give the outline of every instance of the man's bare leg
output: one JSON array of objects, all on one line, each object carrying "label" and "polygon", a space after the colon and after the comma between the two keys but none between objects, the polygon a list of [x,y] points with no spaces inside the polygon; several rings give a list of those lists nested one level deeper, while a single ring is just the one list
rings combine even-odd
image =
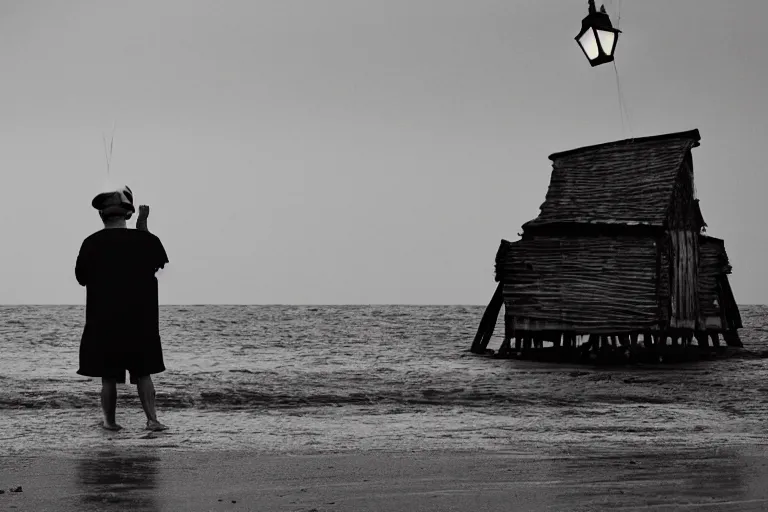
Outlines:
[{"label": "man's bare leg", "polygon": [[155,404],[155,389],[150,375],[145,377],[139,377],[137,381],[137,389],[142,406],[147,417],[147,424],[146,429],[158,431],[168,429],[165,425],[161,424],[157,419]]},{"label": "man's bare leg", "polygon": [[102,380],[101,403],[103,414],[103,428],[116,431],[122,429],[122,427],[116,423],[116,404],[117,398],[116,379],[103,377]]}]

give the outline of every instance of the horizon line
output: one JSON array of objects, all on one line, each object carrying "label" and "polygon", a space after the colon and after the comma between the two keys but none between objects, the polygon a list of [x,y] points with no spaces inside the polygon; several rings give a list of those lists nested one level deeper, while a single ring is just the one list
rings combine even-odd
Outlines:
[{"label": "horizon line", "polygon": [[[327,306],[485,306],[488,304],[471,304],[449,303],[351,303],[297,303],[293,304],[289,303],[204,303],[172,304],[159,304],[160,307],[167,306],[306,306],[310,307]],[[87,306],[83,303],[16,303],[14,304],[9,303],[5,304],[0,304],[0,307],[12,306]]]},{"label": "horizon line", "polygon": [[[456,306],[463,307],[488,306],[484,303],[480,304],[456,303],[297,303],[293,304],[289,303],[204,303],[172,304],[159,304],[159,307],[168,306],[267,306],[271,307],[276,306],[292,306],[313,307],[336,306],[409,306],[413,307],[420,306]],[[86,307],[85,303],[17,303],[13,304],[9,303],[7,304],[0,304],[0,307],[27,306],[79,306]],[[768,304],[754,303],[743,303],[736,306],[768,306]]]}]

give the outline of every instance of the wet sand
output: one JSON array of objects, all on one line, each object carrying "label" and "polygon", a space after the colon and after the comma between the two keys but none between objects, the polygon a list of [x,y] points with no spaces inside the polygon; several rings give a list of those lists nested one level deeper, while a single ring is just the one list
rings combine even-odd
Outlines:
[{"label": "wet sand", "polygon": [[[270,455],[244,451],[185,452],[167,451],[162,448],[84,452],[73,456],[47,455],[0,457],[0,488],[7,492],[0,495],[0,510],[45,511],[133,510],[138,512],[185,511],[404,511],[507,511],[682,510],[755,511],[768,509],[768,449],[764,446],[741,447],[737,449],[722,448],[677,450],[624,448],[611,453],[581,452],[549,457],[509,452],[357,452],[337,454],[290,454]],[[21,493],[8,492],[8,488],[22,486]]]}]

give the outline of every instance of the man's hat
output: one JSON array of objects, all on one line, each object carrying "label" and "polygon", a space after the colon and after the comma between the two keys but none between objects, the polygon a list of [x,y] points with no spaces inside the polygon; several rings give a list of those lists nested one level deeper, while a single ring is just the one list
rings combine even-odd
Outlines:
[{"label": "man's hat", "polygon": [[92,200],[92,206],[103,214],[110,215],[124,215],[129,216],[135,212],[133,204],[133,193],[129,187],[126,185],[114,190],[100,193]]}]

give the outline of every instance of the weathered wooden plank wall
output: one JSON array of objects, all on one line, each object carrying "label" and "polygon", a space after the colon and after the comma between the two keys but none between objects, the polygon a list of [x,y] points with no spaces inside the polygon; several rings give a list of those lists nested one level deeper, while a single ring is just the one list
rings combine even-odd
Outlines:
[{"label": "weathered wooden plank wall", "polygon": [[670,301],[671,293],[671,266],[670,259],[671,251],[670,246],[671,242],[668,236],[663,236],[657,243],[658,254],[657,255],[658,260],[657,274],[658,272],[657,295],[659,314],[659,321],[664,327],[668,327],[671,313],[671,305]]},{"label": "weathered wooden plank wall", "polygon": [[721,306],[724,310],[726,325],[727,329],[735,330],[743,327],[740,312],[728,280],[727,275],[721,275],[719,279],[719,285]]},{"label": "weathered wooden plank wall", "polygon": [[698,288],[698,234],[688,230],[671,230],[669,234],[671,255],[670,262],[672,266],[670,274],[671,280],[671,294],[670,301],[671,307],[670,328],[696,329],[704,321],[699,321]]},{"label": "weathered wooden plank wall", "polygon": [[659,323],[656,295],[656,244],[652,238],[625,237],[555,237],[502,244],[497,257],[497,271],[504,284],[503,293],[507,318],[514,318],[518,324],[536,325],[547,330],[567,330],[581,332],[623,332],[656,328]]},{"label": "weathered wooden plank wall", "polygon": [[699,310],[698,290],[699,246],[699,236],[703,223],[695,196],[695,191],[692,162],[689,150],[678,172],[669,205],[667,222],[670,256],[670,327],[688,329],[703,328],[704,320]]},{"label": "weathered wooden plank wall", "polygon": [[701,236],[700,241],[698,294],[699,298],[700,312],[705,318],[717,317],[724,321],[723,312],[718,283],[719,277],[727,273],[729,267],[722,240]]}]

